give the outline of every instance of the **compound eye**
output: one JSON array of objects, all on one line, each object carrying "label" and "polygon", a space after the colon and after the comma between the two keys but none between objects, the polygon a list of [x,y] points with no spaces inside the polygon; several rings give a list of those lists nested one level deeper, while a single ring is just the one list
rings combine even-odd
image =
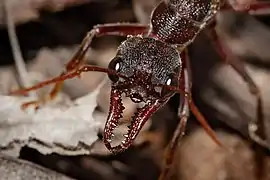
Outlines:
[{"label": "compound eye", "polygon": [[[169,75],[166,81],[166,84],[164,85],[171,86],[176,86],[178,85],[177,80],[178,80],[176,76],[174,75],[176,74],[172,74],[170,75]],[[162,97],[164,96],[168,96],[174,93],[174,91],[172,91],[165,87],[163,87],[161,91],[161,95]]]},{"label": "compound eye", "polygon": [[169,77],[166,82],[166,85],[169,85],[167,86],[171,85],[172,81],[171,77],[170,79]]},{"label": "compound eye", "polygon": [[[114,57],[116,58],[112,59],[108,66],[108,69],[118,72],[119,72],[120,68],[121,70],[121,65],[122,61],[121,57]],[[112,82],[117,82],[119,79],[120,78],[116,75],[112,74],[108,74],[108,76]]]}]

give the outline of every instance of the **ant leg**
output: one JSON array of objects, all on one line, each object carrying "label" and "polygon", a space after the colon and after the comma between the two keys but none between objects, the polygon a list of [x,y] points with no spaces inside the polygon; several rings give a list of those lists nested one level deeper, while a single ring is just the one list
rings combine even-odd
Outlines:
[{"label": "ant leg", "polygon": [[75,77],[79,77],[82,73],[91,71],[102,72],[119,76],[119,77],[126,78],[126,77],[113,71],[106,68],[99,67],[97,66],[88,65],[84,65],[82,66],[81,66],[74,71],[70,71],[65,73],[66,74],[61,74],[60,76],[52,78],[52,79],[44,81],[33,86],[32,89],[36,89],[41,88],[48,85],[53,84],[60,82],[62,82],[68,79],[71,79]]},{"label": "ant leg", "polygon": [[[185,133],[186,125],[189,115],[189,101],[187,96],[183,96],[184,98],[184,100],[180,102],[179,113],[180,120],[176,128],[172,138],[167,148],[166,149],[165,156],[165,160],[163,168],[158,180],[164,180],[169,179],[169,173],[174,160],[175,154],[178,144],[178,143]],[[185,82],[185,92],[190,92],[189,89],[189,82]],[[187,69],[183,70],[186,71],[186,70]]]},{"label": "ant leg", "polygon": [[258,1],[252,4],[247,8],[247,12],[251,15],[269,15],[270,13],[270,2],[266,1]]},{"label": "ant leg", "polygon": [[[60,74],[60,76],[63,76],[69,72],[77,69],[82,65],[84,61],[83,59],[86,53],[89,48],[94,37],[97,37],[107,35],[125,36],[130,35],[146,34],[148,31],[149,27],[146,25],[144,25],[136,23],[118,23],[116,24],[112,24],[96,25],[92,30],[88,32],[86,36],[82,42],[79,49],[66,66],[65,71]],[[58,80],[60,81],[55,82],[55,85],[51,92],[50,92],[48,97],[44,98],[41,100],[33,101],[23,104],[22,108],[26,108],[30,105],[35,105],[37,109],[40,104],[44,103],[49,100],[53,100],[57,95],[60,91],[63,85],[63,81]],[[40,87],[34,86],[33,87],[22,89],[15,91],[11,92],[11,94],[24,94],[29,91],[35,90],[41,88]]]},{"label": "ant leg", "polygon": [[205,131],[208,135],[218,146],[223,147],[225,146],[218,140],[218,139],[214,131],[209,125],[207,122],[207,121],[197,107],[192,99],[191,90],[192,84],[192,80],[190,63],[191,61],[189,57],[188,51],[187,49],[181,53],[184,55],[182,55],[183,59],[185,62],[186,72],[185,70],[183,75],[184,79],[184,83],[185,91],[189,93],[184,95],[187,96],[188,96],[189,105],[190,109],[198,121],[204,129]]},{"label": "ant leg", "polygon": [[159,175],[159,180],[164,180],[168,178],[171,165],[172,165],[175,154],[178,144],[180,140],[185,134],[186,125],[189,115],[190,110],[191,110],[206,132],[212,139],[216,144],[222,147],[224,147],[223,145],[218,139],[215,134],[215,133],[208,124],[206,120],[194,103],[192,99],[191,92],[192,81],[191,78],[191,71],[189,61],[190,63],[189,58],[187,50],[184,50],[181,55],[182,55],[184,60],[184,64],[186,67],[183,71],[182,78],[179,80],[180,84],[180,88],[184,87],[183,93],[184,92],[186,92],[184,96],[184,100],[180,102],[179,110],[178,112],[180,119],[180,120],[177,126],[172,139],[169,145],[166,150],[165,159],[165,164],[162,171],[160,177]]},{"label": "ant leg", "polygon": [[259,89],[253,80],[248,73],[243,63],[239,59],[234,56],[233,55],[227,47],[220,42],[215,30],[213,28],[210,34],[210,37],[212,40],[214,47],[221,57],[230,64],[233,68],[243,79],[246,83],[249,88],[250,93],[254,95],[256,97],[257,101],[256,115],[256,119],[255,121],[251,121],[248,126],[249,135],[251,139],[262,146],[269,148],[270,148],[270,144],[269,146],[264,139],[265,139],[266,133],[265,135],[265,130],[264,117],[262,100],[261,93]]},{"label": "ant leg", "polygon": [[185,100],[184,104],[183,102],[183,107],[181,111],[180,117],[180,121],[177,126],[172,139],[169,145],[166,150],[164,167],[163,168],[158,180],[164,180],[168,178],[168,175],[174,160],[176,150],[177,150],[178,143],[180,140],[185,134],[186,125],[189,115],[189,113],[188,100]]}]

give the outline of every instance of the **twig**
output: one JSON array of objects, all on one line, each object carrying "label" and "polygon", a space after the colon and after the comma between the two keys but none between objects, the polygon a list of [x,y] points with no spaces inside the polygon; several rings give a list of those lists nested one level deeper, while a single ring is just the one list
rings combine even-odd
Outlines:
[{"label": "twig", "polygon": [[[18,72],[19,78],[19,83],[21,87],[26,88],[24,87],[28,87],[31,85],[24,61],[22,57],[21,49],[20,48],[16,33],[13,20],[12,18],[12,14],[10,11],[9,0],[4,0],[4,11],[5,13],[7,26],[10,43],[11,46],[14,59],[17,72]],[[29,95],[31,97],[36,97],[36,95],[34,92],[30,92]]]}]

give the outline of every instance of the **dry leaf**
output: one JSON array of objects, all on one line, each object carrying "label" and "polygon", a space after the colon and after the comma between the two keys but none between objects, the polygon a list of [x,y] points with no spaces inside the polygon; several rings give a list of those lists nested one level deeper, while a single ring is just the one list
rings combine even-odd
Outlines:
[{"label": "dry leaf", "polygon": [[96,98],[102,85],[98,85],[100,86],[94,91],[74,101],[74,104],[68,107],[66,106],[60,106],[56,107],[48,106],[43,107],[37,111],[33,109],[28,109],[26,112],[21,110],[20,105],[24,102],[29,101],[29,99],[9,96],[0,96],[0,143],[3,151],[12,149],[15,145],[20,147],[27,145],[36,149],[45,154],[54,152],[67,155],[89,154],[89,148],[98,138],[97,134],[99,128],[104,124],[104,119],[94,119],[92,115],[97,105]]}]

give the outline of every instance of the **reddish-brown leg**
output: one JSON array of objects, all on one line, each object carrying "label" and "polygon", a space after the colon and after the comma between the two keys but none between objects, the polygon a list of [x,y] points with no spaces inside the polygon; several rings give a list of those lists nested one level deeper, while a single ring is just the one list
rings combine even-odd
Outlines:
[{"label": "reddish-brown leg", "polygon": [[246,11],[250,14],[253,15],[269,15],[270,13],[270,2],[268,1],[258,1],[250,5]]},{"label": "reddish-brown leg", "polygon": [[44,81],[33,86],[33,89],[38,89],[43,87],[49,85],[64,81],[68,79],[71,79],[75,77],[79,77],[82,73],[87,72],[94,71],[99,72],[103,72],[109,74],[113,74],[123,78],[127,78],[123,76],[122,75],[115,72],[106,68],[98,67],[99,66],[85,65],[80,66],[80,67],[73,71],[66,72],[66,73],[48,80]]},{"label": "reddish-brown leg", "polygon": [[179,114],[180,120],[177,126],[172,139],[168,146],[166,150],[164,168],[163,166],[162,172],[158,180],[162,180],[169,179],[169,172],[171,168],[177,147],[180,140],[184,135],[185,133],[186,125],[189,115],[190,109],[205,130],[207,134],[211,137],[216,144],[220,146],[223,146],[216,136],[215,133],[208,124],[206,120],[194,103],[192,99],[191,90],[192,83],[191,76],[191,71],[189,63],[189,59],[188,54],[186,49],[182,54],[183,59],[185,68],[183,69],[182,78],[178,81],[180,81],[180,85],[179,89],[184,89],[182,90],[188,94],[183,95],[183,94],[184,93],[180,92],[183,97],[182,101],[180,103],[178,114]]},{"label": "reddish-brown leg", "polygon": [[[147,25],[143,25],[134,23],[120,23],[116,24],[112,24],[96,25],[92,30],[88,32],[86,36],[82,42],[79,49],[66,66],[66,70],[59,75],[63,76],[69,72],[77,70],[84,62],[84,60],[83,59],[86,53],[89,48],[94,37],[97,37],[107,35],[125,36],[130,35],[146,34],[147,33],[149,28]],[[48,97],[38,100],[25,103],[22,106],[22,108],[26,108],[30,105],[34,105],[37,108],[39,105],[55,98],[60,91],[63,85],[63,80],[58,80],[60,81],[55,81],[55,85],[51,92],[49,93]],[[40,84],[32,87],[18,90],[11,92],[11,94],[24,94],[28,92],[29,91],[35,90],[40,88],[47,83],[40,83]]]},{"label": "reddish-brown leg", "polygon": [[[175,130],[173,137],[170,142],[166,149],[165,154],[165,161],[163,166],[162,171],[160,175],[158,180],[163,180],[170,179],[169,177],[169,173],[171,169],[172,163],[173,165],[173,160],[175,156],[176,148],[177,150],[178,143],[180,140],[184,135],[186,127],[186,125],[189,115],[189,108],[188,99],[185,95],[184,100],[183,99],[180,103],[179,113],[180,119],[180,120]],[[189,92],[189,88],[188,83],[184,83],[188,86],[186,87],[185,88],[186,92]]]},{"label": "reddish-brown leg", "polygon": [[259,144],[265,147],[266,147],[270,148],[270,146],[264,141],[265,135],[264,115],[263,110],[262,99],[261,94],[259,89],[253,80],[248,73],[243,62],[233,55],[233,54],[221,41],[220,42],[215,30],[212,27],[210,34],[214,47],[223,59],[224,60],[230,64],[233,68],[243,79],[246,83],[249,88],[250,93],[254,95],[256,97],[257,101],[256,116],[256,120],[249,123],[249,134],[251,138],[252,139]]}]

